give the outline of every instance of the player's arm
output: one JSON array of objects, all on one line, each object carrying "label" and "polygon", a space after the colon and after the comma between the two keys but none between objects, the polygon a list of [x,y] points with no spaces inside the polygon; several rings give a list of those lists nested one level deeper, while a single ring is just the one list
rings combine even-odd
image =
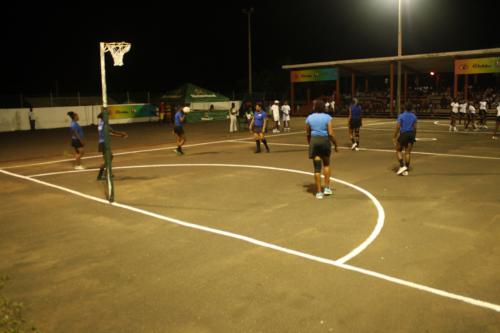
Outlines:
[{"label": "player's arm", "polygon": [[352,114],[351,110],[352,108],[353,107],[349,107],[349,113],[348,120],[348,124],[351,122]]},{"label": "player's arm", "polygon": [[249,126],[249,130],[252,131],[254,124],[254,119],[252,116],[251,121]]},{"label": "player's arm", "polygon": [[128,136],[128,134],[126,132],[118,131],[115,130],[110,127],[109,130],[109,134],[113,136],[118,136],[123,138],[127,138]]},{"label": "player's arm", "polygon": [[399,121],[396,125],[396,126],[393,136],[393,142],[395,145],[398,138],[400,131],[400,125]]},{"label": "player's arm", "polygon": [[306,128],[305,126],[307,136],[307,140],[308,144],[310,144],[311,136],[311,128],[307,122],[306,124]]},{"label": "player's arm", "polygon": [[336,138],[334,133],[332,121],[331,119],[328,123],[328,133],[330,141],[334,144],[335,153],[336,152],[338,152],[338,146]]},{"label": "player's arm", "polygon": [[265,117],[264,120],[262,129],[261,133],[265,133],[267,126],[267,117]]}]

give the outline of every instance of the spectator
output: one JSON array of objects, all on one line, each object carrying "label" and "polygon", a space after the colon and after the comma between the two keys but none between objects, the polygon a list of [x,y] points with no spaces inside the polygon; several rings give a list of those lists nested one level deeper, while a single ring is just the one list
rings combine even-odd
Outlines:
[{"label": "spectator", "polygon": [[239,131],[238,130],[237,127],[237,116],[238,112],[235,106],[235,103],[233,102],[229,111],[230,127],[229,131],[230,133]]},{"label": "spectator", "polygon": [[33,108],[30,104],[30,108],[28,113],[30,125],[30,129],[31,131],[35,131],[35,115],[33,111]]},{"label": "spectator", "polygon": [[274,122],[274,126],[273,133],[280,133],[279,127],[280,115],[279,101],[277,100],[275,100],[273,104],[270,108],[271,113],[272,111],[272,115]]}]

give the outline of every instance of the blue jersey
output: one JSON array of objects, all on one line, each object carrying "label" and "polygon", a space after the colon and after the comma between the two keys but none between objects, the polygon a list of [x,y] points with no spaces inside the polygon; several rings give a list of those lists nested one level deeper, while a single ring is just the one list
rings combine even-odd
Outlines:
[{"label": "blue jersey", "polygon": [[81,140],[85,139],[84,138],[84,135],[83,130],[77,122],[73,121],[72,120],[70,127],[70,128],[72,131],[72,139],[78,139],[78,137],[73,133],[76,132]]},{"label": "blue jersey", "polygon": [[361,107],[359,104],[353,104],[351,107],[351,118],[354,119],[360,119],[361,117],[362,108]]},{"label": "blue jersey", "polygon": [[311,129],[311,136],[320,136],[324,137],[328,136],[328,123],[332,120],[331,116],[325,113],[313,113],[306,118],[306,124],[308,124]]},{"label": "blue jersey", "polygon": [[400,126],[400,134],[404,133],[414,131],[415,127],[414,127],[417,121],[417,118],[415,114],[411,112],[405,111],[399,115],[397,119],[397,121]]},{"label": "blue jersey", "polygon": [[[105,142],[104,127],[104,121],[103,119],[99,119],[98,122],[98,131],[99,143],[101,143]],[[108,124],[108,128],[110,132],[111,131],[114,130]]]},{"label": "blue jersey", "polygon": [[181,111],[177,111],[174,118],[175,126],[179,126],[181,127],[183,126],[183,122],[181,120],[182,116],[183,118],[185,114]]},{"label": "blue jersey", "polygon": [[254,114],[254,125],[260,127],[262,127],[264,124],[264,120],[266,119],[267,115],[265,111],[261,111],[259,112],[255,111]]}]

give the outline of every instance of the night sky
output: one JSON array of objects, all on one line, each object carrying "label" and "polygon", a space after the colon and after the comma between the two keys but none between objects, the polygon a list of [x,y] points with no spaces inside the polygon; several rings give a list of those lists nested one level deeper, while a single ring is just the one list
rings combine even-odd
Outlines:
[{"label": "night sky", "polygon": [[[247,20],[241,9],[252,5],[255,9],[252,21],[255,90],[264,89],[285,90],[287,74],[279,68],[284,64],[397,55],[397,0],[317,0],[263,1],[211,1],[200,3],[191,1],[163,2],[165,8],[150,4],[125,5],[121,8],[90,6],[64,6],[30,5],[2,8],[3,19],[0,23],[4,38],[1,56],[1,94],[30,93],[44,93],[56,90],[56,82],[60,94],[77,92],[100,93],[99,41],[130,41],[133,49],[125,56],[125,67],[111,67],[111,57],[107,55],[108,83],[111,91],[165,91],[186,82],[190,82],[218,91],[245,91],[247,79]],[[500,47],[500,26],[498,15],[492,6],[496,1],[418,0],[403,0],[404,43],[403,54],[422,53]]]}]

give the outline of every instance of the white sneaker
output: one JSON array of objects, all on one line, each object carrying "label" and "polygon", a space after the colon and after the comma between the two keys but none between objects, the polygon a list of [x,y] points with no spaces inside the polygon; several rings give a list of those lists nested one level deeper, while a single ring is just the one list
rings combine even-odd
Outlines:
[{"label": "white sneaker", "polygon": [[408,171],[405,171],[401,174],[404,176],[408,176],[409,172],[408,174]]},{"label": "white sneaker", "polygon": [[399,168],[397,172],[397,175],[400,175],[404,172],[408,170],[409,169],[405,166],[403,166]]},{"label": "white sneaker", "polygon": [[325,196],[326,195],[331,195],[333,194],[332,190],[328,187],[325,187],[323,192]]},{"label": "white sneaker", "polygon": [[316,196],[316,199],[323,199],[324,197],[323,193],[321,192],[317,192],[315,196]]},{"label": "white sneaker", "polygon": [[353,143],[351,147],[351,150],[354,150],[356,148],[357,144],[355,143]]},{"label": "white sneaker", "polygon": [[87,168],[81,165],[77,165],[73,168],[76,170],[84,170]]},{"label": "white sneaker", "polygon": [[359,149],[356,145],[355,150],[355,151],[359,151]]},{"label": "white sneaker", "polygon": [[486,129],[487,129],[489,128],[485,125],[481,128]]}]

